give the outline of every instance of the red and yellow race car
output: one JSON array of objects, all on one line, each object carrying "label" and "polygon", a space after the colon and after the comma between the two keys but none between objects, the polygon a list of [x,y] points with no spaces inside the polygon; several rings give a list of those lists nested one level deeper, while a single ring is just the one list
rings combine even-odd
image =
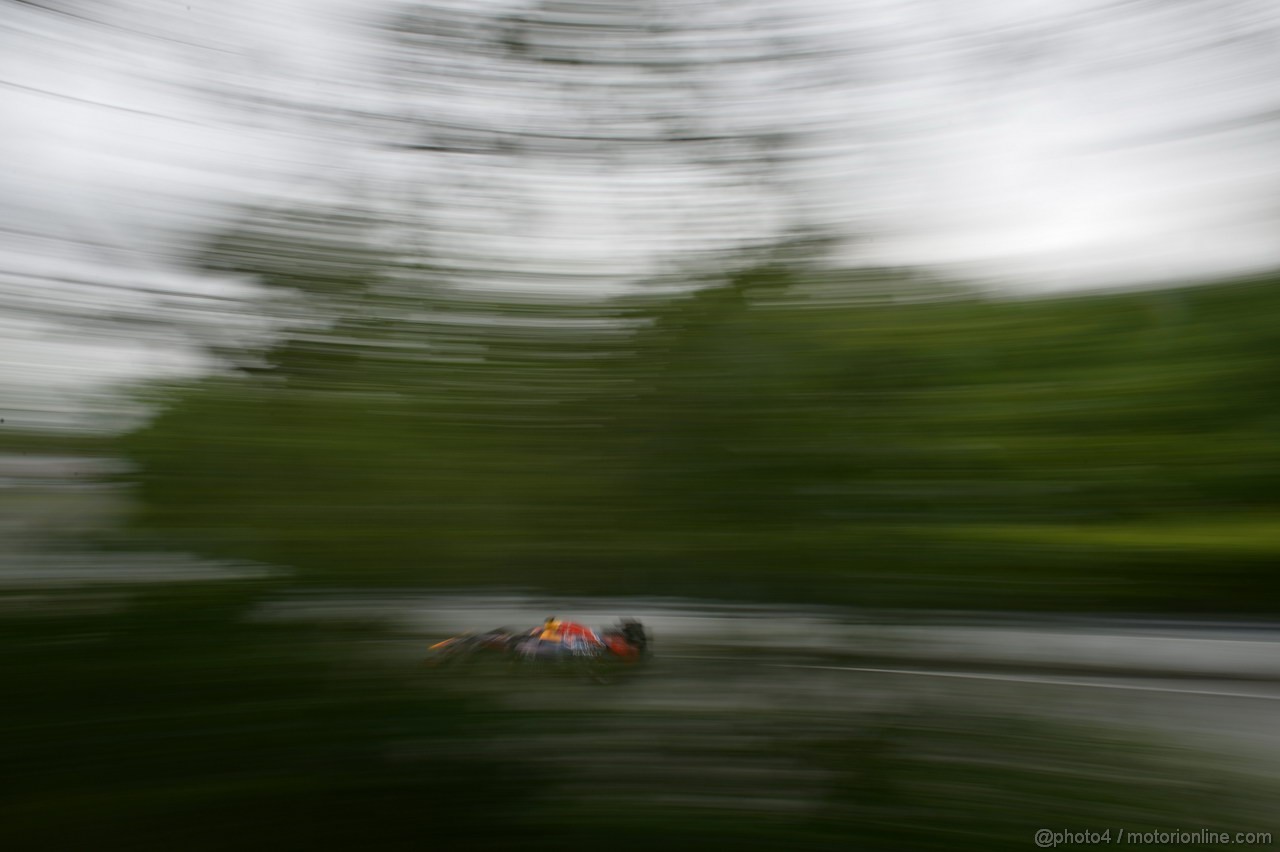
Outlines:
[{"label": "red and yellow race car", "polygon": [[636,619],[624,619],[609,628],[595,630],[577,622],[559,619],[553,616],[548,618],[539,626],[521,630],[499,628],[481,633],[465,633],[434,643],[428,650],[426,662],[432,666],[443,666],[486,659],[504,659],[511,663],[542,662],[568,665],[580,664],[591,673],[611,664],[635,664],[649,655],[650,637],[643,625]]}]

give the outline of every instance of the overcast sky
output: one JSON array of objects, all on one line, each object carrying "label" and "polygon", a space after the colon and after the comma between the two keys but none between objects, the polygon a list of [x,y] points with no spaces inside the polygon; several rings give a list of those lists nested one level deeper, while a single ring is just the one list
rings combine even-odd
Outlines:
[{"label": "overcast sky", "polygon": [[[1269,267],[1280,262],[1275,200],[1280,178],[1280,5],[1269,0],[809,0],[684,3],[702,38],[748,35],[754,51],[800,45],[816,57],[803,65],[811,84],[787,83],[778,68],[726,65],[694,120],[733,134],[802,128],[789,161],[757,186],[734,185],[722,174],[676,158],[623,167],[576,157],[477,161],[475,153],[414,151],[414,115],[495,125],[558,120],[555,111],[537,115],[537,99],[559,83],[510,89],[432,85],[422,41],[395,49],[376,26],[395,10],[425,5],[381,0],[52,0],[29,3],[0,2],[0,158],[0,404],[10,420],[35,424],[87,409],[83,390],[131,376],[200,369],[199,352],[169,331],[133,325],[140,313],[178,311],[212,325],[255,327],[225,300],[252,295],[252,282],[211,281],[187,269],[189,248],[247,204],[318,204],[353,188],[411,209],[417,186],[435,212],[405,226],[426,229],[464,255],[497,258],[491,277],[519,283],[520,263],[543,271],[574,270],[574,287],[661,270],[664,257],[690,241],[690,222],[720,221],[699,240],[765,236],[785,218],[770,205],[801,207],[806,221],[851,238],[840,254],[850,263],[927,265],[1025,292],[1182,280]],[[554,7],[588,18],[608,14],[608,3],[467,1],[454,7],[512,11]],[[428,74],[387,85],[396,58],[424,63]],[[496,185],[518,189],[498,198]]]}]

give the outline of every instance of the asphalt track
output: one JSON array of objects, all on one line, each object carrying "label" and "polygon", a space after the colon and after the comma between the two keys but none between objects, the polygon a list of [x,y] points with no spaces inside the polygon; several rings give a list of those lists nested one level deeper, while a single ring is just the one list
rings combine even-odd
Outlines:
[{"label": "asphalt track", "polygon": [[[512,593],[399,598],[347,596],[296,600],[283,605],[275,615],[308,619],[375,617],[392,622],[405,639],[397,653],[412,662],[432,642],[463,631],[535,624],[551,613],[601,628],[624,616],[641,619],[653,638],[651,663],[631,682],[575,694],[574,700],[607,712],[641,707],[671,719],[763,713],[805,724],[816,719],[946,708],[980,716],[1012,714],[1083,723],[1138,735],[1150,733],[1190,747],[1201,748],[1280,779],[1280,727],[1274,723],[1280,694],[1280,623],[1088,616],[1039,616],[998,613],[893,613],[652,599],[551,599]],[[509,689],[512,706],[555,706],[557,691]],[[498,694],[509,688],[497,677],[492,687]]]},{"label": "asphalt track", "polygon": [[[1274,692],[1234,691],[1153,685],[1134,682],[1093,680],[1093,681],[1031,675],[1014,675],[973,672],[933,671],[926,669],[904,669],[862,666],[845,666],[787,663],[761,663],[761,667],[768,668],[853,672],[898,675],[929,678],[952,678],[969,680],[1032,684],[1089,689],[1105,689],[1275,701],[1280,699],[1280,683]],[[720,659],[715,657],[690,655],[672,655],[670,659]]]}]

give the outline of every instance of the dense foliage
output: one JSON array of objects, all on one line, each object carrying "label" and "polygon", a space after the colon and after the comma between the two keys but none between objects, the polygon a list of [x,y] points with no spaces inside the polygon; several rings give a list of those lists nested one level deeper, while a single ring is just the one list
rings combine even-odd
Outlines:
[{"label": "dense foliage", "polygon": [[141,476],[142,527],[203,551],[295,568],[307,582],[444,586],[514,585],[562,591],[672,593],[916,606],[1245,610],[1275,607],[1272,560],[1280,546],[1272,483],[1280,465],[1275,363],[1280,333],[1270,319],[1280,298],[1270,280],[1116,294],[1026,299],[990,298],[895,271],[834,274],[768,260],[719,281],[697,282],[678,296],[577,303],[488,299],[431,285],[429,269],[399,279],[371,260],[291,265],[279,246],[223,254],[313,311],[265,350],[236,353],[238,374],[154,391],[161,415],[124,443]]}]

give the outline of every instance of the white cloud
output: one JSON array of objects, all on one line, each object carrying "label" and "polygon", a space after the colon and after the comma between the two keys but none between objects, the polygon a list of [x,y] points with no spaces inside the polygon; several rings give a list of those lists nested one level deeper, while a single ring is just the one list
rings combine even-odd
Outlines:
[{"label": "white cloud", "polygon": [[[1117,282],[1211,274],[1279,263],[1272,199],[1280,179],[1274,156],[1278,122],[1246,120],[1280,107],[1275,88],[1280,6],[1247,0],[1222,5],[1211,19],[1195,4],[1079,4],[1065,0],[988,0],[945,7],[902,0],[812,1],[762,7],[793,44],[808,39],[833,53],[822,83],[812,88],[769,88],[788,78],[771,71],[726,78],[725,100],[705,117],[710,124],[730,128],[809,127],[811,155],[785,173],[813,216],[869,240],[853,256],[878,263],[931,263],[1032,288],[1100,286]],[[39,277],[100,277],[105,284],[144,280],[160,288],[227,287],[226,283],[199,283],[182,268],[185,248],[242,202],[291,197],[305,204],[339,182],[412,197],[402,183],[434,179],[458,250],[572,270],[652,271],[715,201],[743,231],[767,232],[776,222],[755,191],[715,189],[704,179],[637,170],[618,174],[561,164],[487,176],[522,188],[529,213],[494,215],[503,199],[459,181],[452,161],[379,152],[378,139],[392,125],[328,119],[289,104],[321,104],[374,112],[393,101],[371,83],[380,50],[368,22],[393,4],[360,0],[121,1],[78,5],[94,22],[9,3],[0,35],[0,110],[7,122],[0,149],[0,253],[0,311],[44,293],[55,313],[71,298]],[[152,350],[133,339],[57,342],[19,322],[0,345],[8,387],[81,386],[156,370]],[[200,357],[170,340],[174,363],[197,369]],[[108,310],[140,301],[116,292],[103,303]],[[469,103],[479,113],[500,108],[492,98]],[[426,109],[437,95],[425,86],[414,90]],[[538,109],[538,103],[505,103],[504,109]]]}]

